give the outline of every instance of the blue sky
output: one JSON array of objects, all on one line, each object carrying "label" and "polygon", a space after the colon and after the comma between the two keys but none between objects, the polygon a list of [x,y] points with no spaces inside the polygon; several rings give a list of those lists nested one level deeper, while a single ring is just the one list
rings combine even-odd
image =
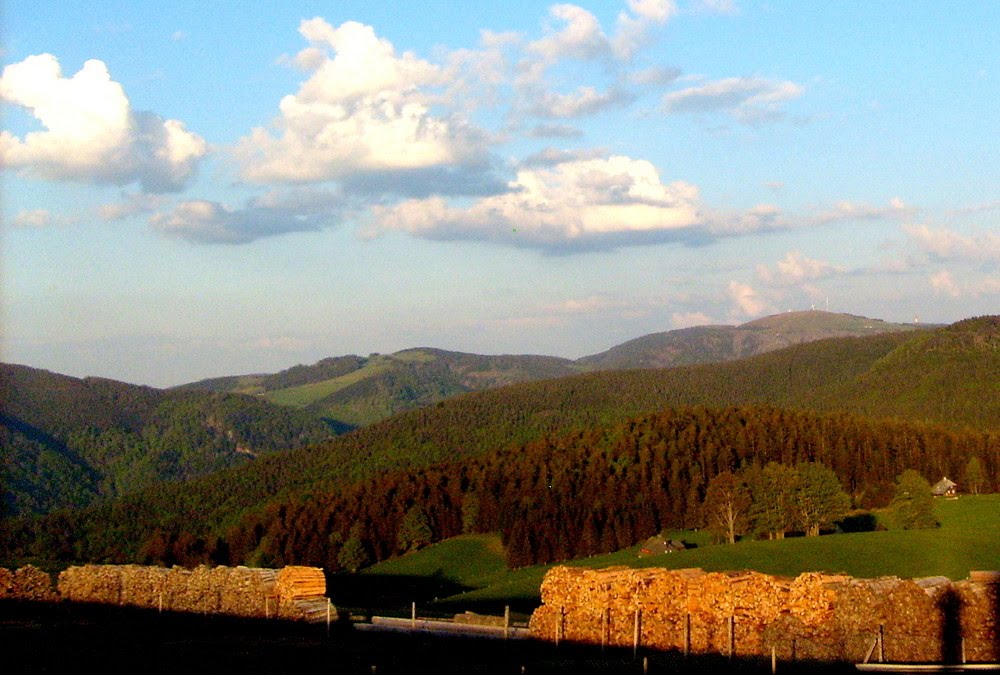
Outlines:
[{"label": "blue sky", "polygon": [[2,261],[3,359],[74,375],[96,375],[162,387],[220,374],[269,372],[329,356],[427,346],[485,353],[545,353],[575,358],[648,333],[708,323],[741,323],[767,314],[813,307],[895,321],[947,322],[1000,311],[1000,79],[1000,4],[917,2],[754,2],[735,0],[630,0],[581,4],[409,2],[262,3],[8,2],[2,18]]}]

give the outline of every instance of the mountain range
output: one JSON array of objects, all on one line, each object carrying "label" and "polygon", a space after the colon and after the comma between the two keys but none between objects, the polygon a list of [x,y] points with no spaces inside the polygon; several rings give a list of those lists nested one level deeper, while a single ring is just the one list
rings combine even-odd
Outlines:
[{"label": "mountain range", "polygon": [[816,340],[835,337],[854,337],[927,328],[916,324],[897,324],[857,316],[816,311],[777,314],[736,326],[724,325],[703,326],[650,334],[576,360],[547,356],[523,355],[490,356],[426,348],[408,349],[391,354],[353,355],[328,358],[311,365],[299,365],[278,373],[224,377],[182,385],[181,389],[252,394],[278,404],[306,409],[342,429],[366,425],[407,410],[427,406],[450,396],[525,382],[569,376],[592,371],[660,368],[730,361]]}]

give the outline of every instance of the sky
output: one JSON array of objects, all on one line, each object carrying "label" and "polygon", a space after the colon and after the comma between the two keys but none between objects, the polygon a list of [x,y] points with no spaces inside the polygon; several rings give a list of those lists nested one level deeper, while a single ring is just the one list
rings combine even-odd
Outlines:
[{"label": "sky", "polygon": [[778,312],[816,308],[899,322],[945,323],[1000,311],[1000,10],[998,2],[667,0],[565,3],[353,2],[4,1],[0,38],[1,359],[67,374],[166,387],[220,375],[271,372],[334,355],[381,353],[422,346],[480,353],[535,353],[577,358],[645,334],[705,324],[737,324]]}]

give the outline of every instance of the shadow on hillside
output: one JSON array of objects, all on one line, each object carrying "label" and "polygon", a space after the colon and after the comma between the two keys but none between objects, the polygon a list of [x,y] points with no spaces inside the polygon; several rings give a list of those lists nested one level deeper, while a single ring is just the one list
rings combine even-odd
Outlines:
[{"label": "shadow on hillside", "polygon": [[345,434],[357,428],[357,425],[353,425],[330,417],[322,417],[321,419],[334,434],[339,435]]}]

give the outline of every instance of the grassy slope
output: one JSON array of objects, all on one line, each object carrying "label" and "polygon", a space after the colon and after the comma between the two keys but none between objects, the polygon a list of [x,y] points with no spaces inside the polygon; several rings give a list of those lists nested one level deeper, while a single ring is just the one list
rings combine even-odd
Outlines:
[{"label": "grassy slope", "polygon": [[[899,576],[904,578],[943,575],[953,579],[965,579],[971,569],[995,569],[1000,559],[1000,495],[985,495],[938,502],[935,508],[942,527],[933,530],[869,532],[771,541],[743,542],[734,546],[706,545],[704,533],[683,532],[671,535],[700,547],[681,552],[638,558],[637,547],[560,564],[597,568],[618,565],[675,569],[695,567],[711,571],[751,569],[775,575],[794,576],[806,571],[823,571],[860,577]],[[440,603],[455,606],[470,603],[538,602],[540,582],[551,565],[535,566],[512,571],[505,569],[497,535],[473,535],[454,538],[413,554],[373,566],[365,574],[444,578],[474,590],[444,599]]]},{"label": "grassy slope", "polygon": [[374,377],[390,370],[392,366],[388,360],[382,359],[368,363],[360,369],[342,376],[308,384],[272,391],[262,394],[264,398],[273,403],[286,406],[302,408],[331,395],[345,388],[370,377]]}]

